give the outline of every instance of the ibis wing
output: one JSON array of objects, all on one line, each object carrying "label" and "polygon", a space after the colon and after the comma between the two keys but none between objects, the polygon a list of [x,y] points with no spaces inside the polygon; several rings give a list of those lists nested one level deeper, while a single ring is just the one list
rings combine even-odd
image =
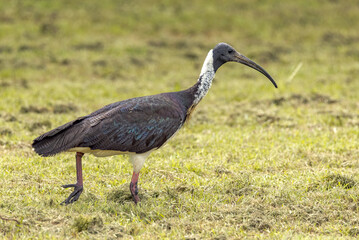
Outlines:
[{"label": "ibis wing", "polygon": [[90,147],[91,149],[110,150],[141,153],[146,152],[154,148],[159,148],[182,126],[185,116],[174,102],[167,98],[162,97],[154,98],[148,98],[144,97],[125,101],[119,105],[114,107],[107,107],[107,108],[89,115],[88,121],[90,121],[91,125],[84,137],[79,147]]}]

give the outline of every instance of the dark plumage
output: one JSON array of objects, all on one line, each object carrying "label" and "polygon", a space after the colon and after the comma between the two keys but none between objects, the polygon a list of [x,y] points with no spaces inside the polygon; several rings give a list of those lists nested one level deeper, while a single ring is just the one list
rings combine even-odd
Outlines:
[{"label": "dark plumage", "polygon": [[51,156],[64,151],[77,151],[76,157],[77,167],[77,183],[63,186],[75,188],[74,192],[64,201],[65,204],[72,203],[78,199],[83,189],[81,159],[84,153],[91,153],[97,156],[106,156],[125,153],[130,154],[134,169],[133,177],[130,186],[130,190],[135,202],[139,202],[137,184],[139,172],[146,158],[151,151],[159,148],[182,127],[194,108],[207,93],[210,87],[216,71],[220,66],[229,61],[239,62],[255,69],[267,76],[276,87],[275,82],[265,70],[247,58],[240,54],[227,44],[221,43],[209,52],[205,61],[199,78],[196,84],[187,90],[165,93],[149,96],[134,98],[110,104],[88,115],[67,123],[44,134],[35,139],[32,145],[36,153],[42,156]]},{"label": "dark plumage", "polygon": [[86,116],[77,119],[52,130],[42,135],[35,139],[32,145],[36,153],[42,156],[50,156],[77,147],[88,147],[93,150],[112,150],[124,152],[143,153],[162,146],[183,124],[187,117],[187,113],[193,101],[193,93],[195,86],[186,90],[179,92],[164,93],[156,95],[134,98],[110,104]]}]

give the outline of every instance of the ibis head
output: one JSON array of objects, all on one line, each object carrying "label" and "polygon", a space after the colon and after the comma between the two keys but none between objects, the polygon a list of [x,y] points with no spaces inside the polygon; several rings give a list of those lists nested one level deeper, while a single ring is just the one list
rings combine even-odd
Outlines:
[{"label": "ibis head", "polygon": [[245,56],[236,51],[233,47],[226,43],[220,43],[216,45],[216,46],[213,50],[213,63],[214,71],[218,71],[216,70],[225,63],[228,62],[237,62],[245,65],[254,69],[258,71],[264,75],[271,81],[273,85],[277,88],[277,85],[271,76],[260,66]]}]

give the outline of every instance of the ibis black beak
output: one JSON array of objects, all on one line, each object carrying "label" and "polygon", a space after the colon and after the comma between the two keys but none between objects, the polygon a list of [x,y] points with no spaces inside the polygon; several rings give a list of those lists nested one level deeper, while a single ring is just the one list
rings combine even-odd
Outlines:
[{"label": "ibis black beak", "polygon": [[273,85],[277,88],[277,84],[276,83],[270,75],[260,66],[253,61],[241,54],[240,54],[237,52],[234,57],[234,59],[233,61],[240,63],[241,63],[254,69],[258,71],[264,75],[271,81]]}]

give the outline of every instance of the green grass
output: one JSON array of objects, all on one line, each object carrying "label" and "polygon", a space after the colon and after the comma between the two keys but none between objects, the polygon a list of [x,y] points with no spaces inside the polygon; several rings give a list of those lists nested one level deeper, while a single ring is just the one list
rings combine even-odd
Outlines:
[{"label": "green grass", "polygon": [[[357,238],[359,234],[359,82],[357,78],[359,71],[359,4],[355,1],[243,1],[239,3],[232,1],[107,1],[0,1],[0,238],[17,239],[215,239],[339,239]],[[67,207],[59,205],[71,191],[60,186],[75,182],[75,155],[69,153],[47,158],[38,157],[31,149],[32,140],[44,132],[113,102],[133,97],[188,88],[195,83],[208,50],[223,40],[265,68],[279,84],[276,90],[266,78],[253,70],[234,63],[227,64],[219,70],[211,90],[201,103],[188,125],[165,146],[151,155],[141,172],[139,183],[141,203],[135,207],[128,190],[132,169],[125,156],[98,158],[85,155],[83,164],[85,190],[78,202]]]}]

